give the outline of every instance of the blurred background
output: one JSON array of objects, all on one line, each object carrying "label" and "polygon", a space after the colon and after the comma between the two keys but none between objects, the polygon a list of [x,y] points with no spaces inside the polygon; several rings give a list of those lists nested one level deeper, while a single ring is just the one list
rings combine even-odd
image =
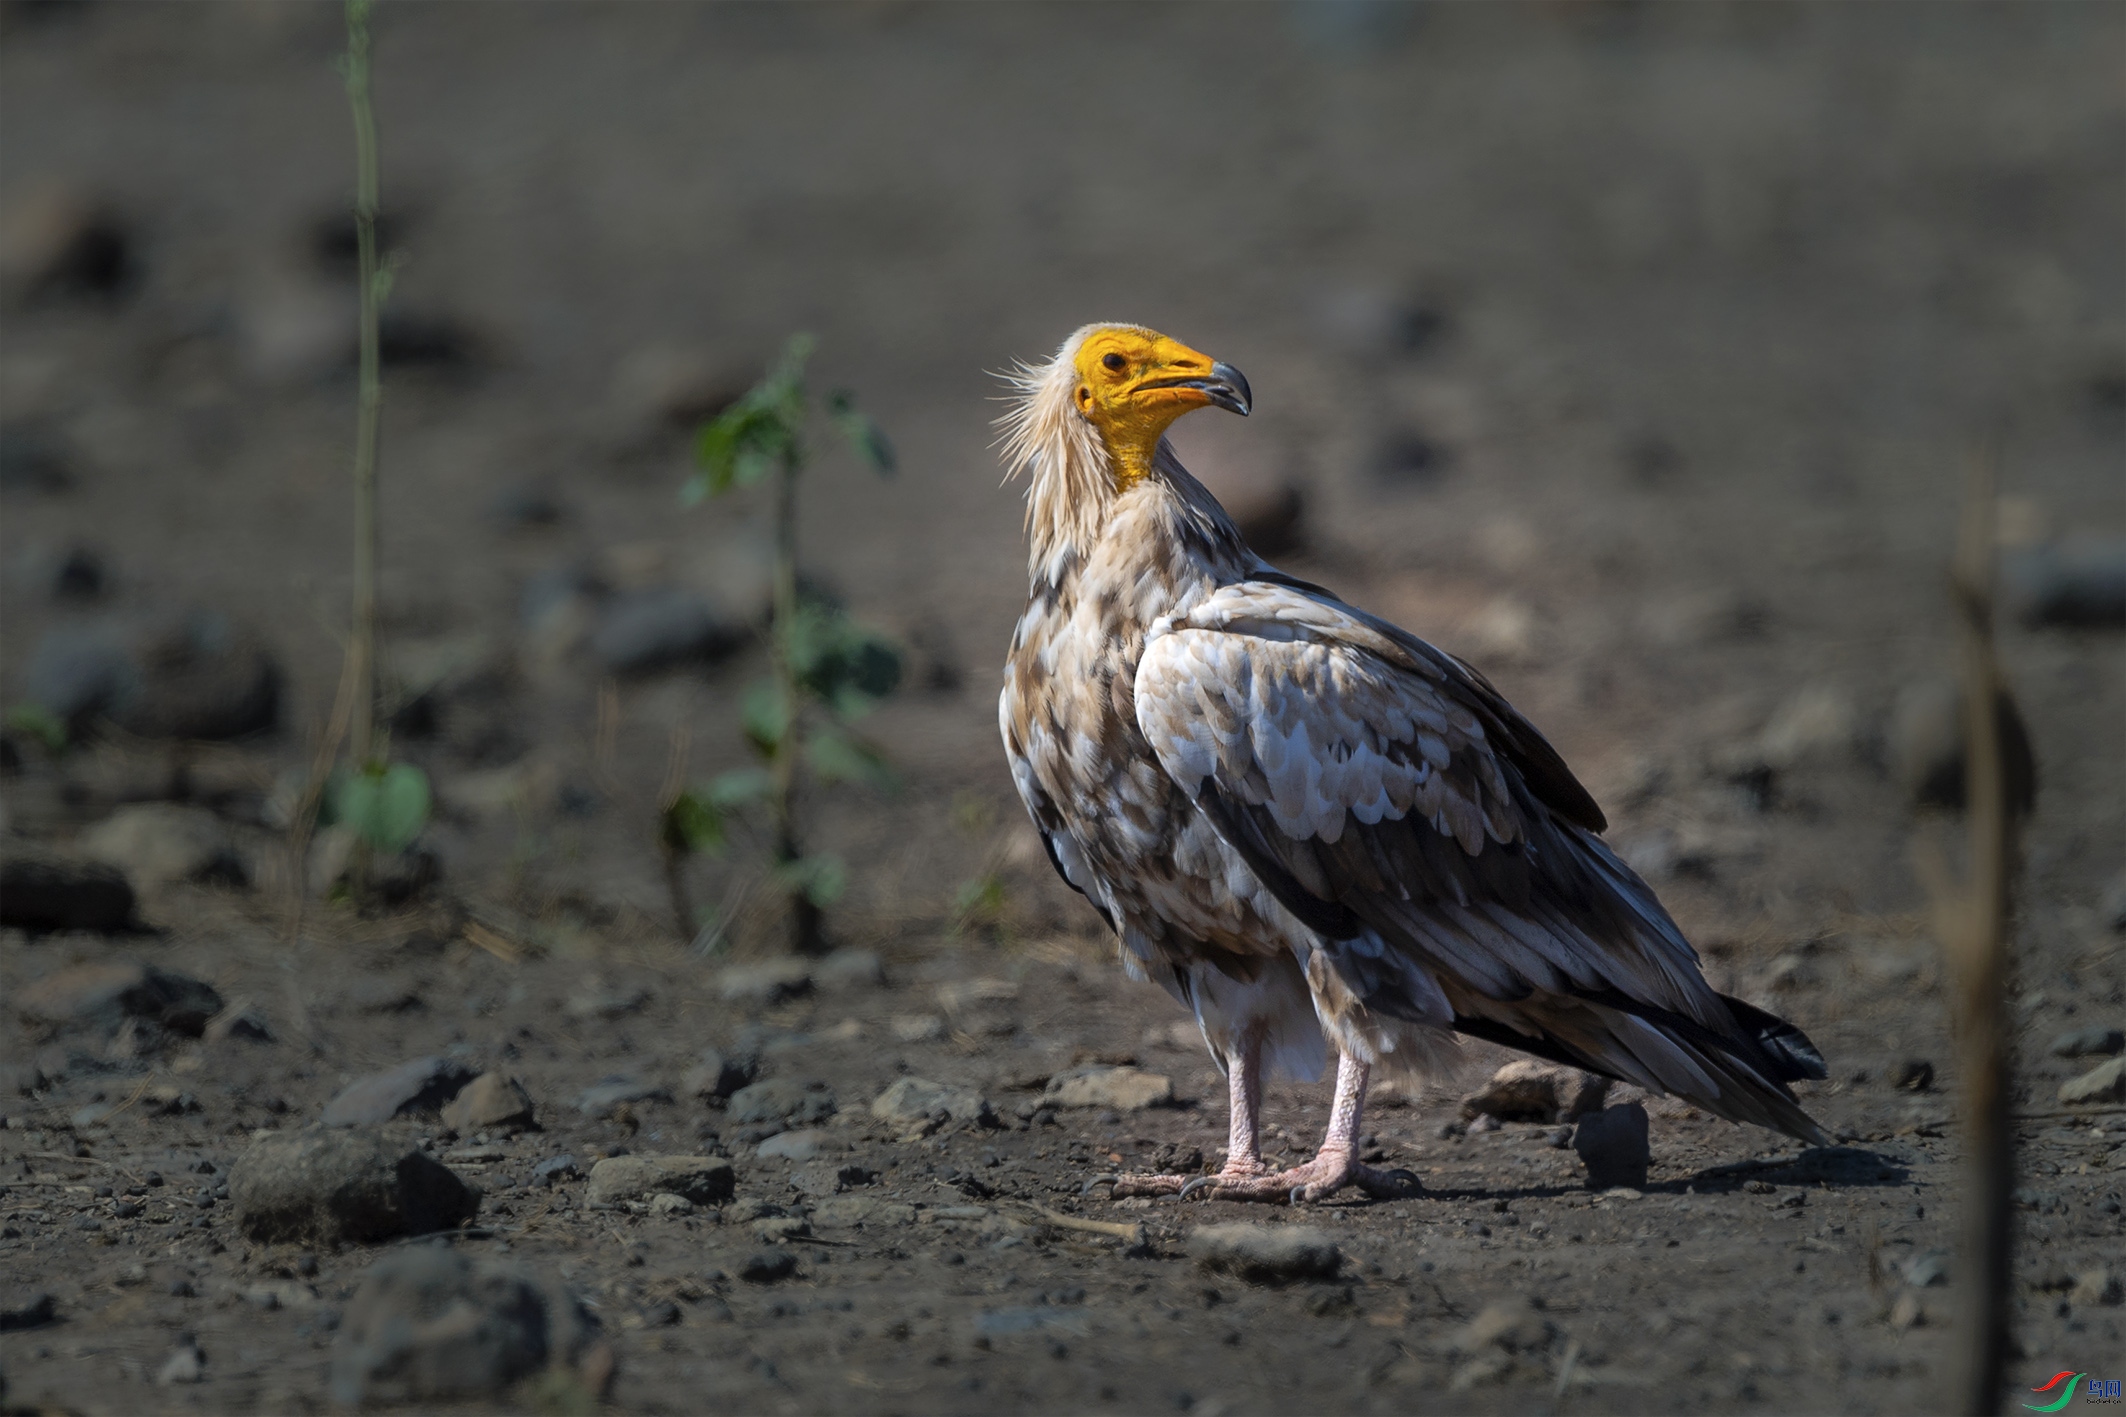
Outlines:
[{"label": "blurred background", "polygon": [[[851,388],[899,449],[898,477],[875,479],[821,430],[801,501],[804,576],[902,647],[902,686],[863,722],[900,782],[812,793],[810,829],[849,871],[828,935],[899,962],[1104,948],[1094,915],[1054,881],[1013,795],[994,729],[999,666],[1025,590],[1020,500],[992,449],[1000,372],[1099,318],[1146,323],[1246,371],[1258,411],[1186,419],[1174,440],[1270,556],[1478,664],[1559,746],[1611,814],[1612,837],[1707,949],[1713,975],[1863,1055],[1937,1035],[1936,973],[1907,856],[1913,813],[1955,797],[1954,642],[1945,575],[1968,462],[1986,438],[1999,450],[2006,655],[2041,770],[2024,917],[2026,1026],[2055,1033],[2078,1002],[2118,1011],[2126,901],[2126,698],[2117,634],[2126,516],[2126,9],[2075,3],[927,4],[381,5],[375,19],[385,247],[402,256],[384,325],[383,624],[394,754],[429,774],[432,879],[380,920],[313,908],[310,935],[398,941],[473,918],[534,953],[682,970],[655,823],[670,786],[747,764],[739,699],[763,670],[769,500],[760,488],[683,509],[693,429],[745,391],[794,331],[817,335],[816,386]],[[348,626],[355,327],[352,146],[336,4],[118,4],[17,0],[0,9],[0,677],[9,847],[102,855],[130,872],[146,919],[215,958],[274,959],[294,876],[286,833],[329,717]],[[764,860],[757,835],[682,866],[704,912],[727,911]],[[173,856],[97,827],[132,805],[199,808]],[[740,957],[778,947],[772,911],[731,910]],[[329,1011],[340,956],[326,953],[286,1007]]]}]

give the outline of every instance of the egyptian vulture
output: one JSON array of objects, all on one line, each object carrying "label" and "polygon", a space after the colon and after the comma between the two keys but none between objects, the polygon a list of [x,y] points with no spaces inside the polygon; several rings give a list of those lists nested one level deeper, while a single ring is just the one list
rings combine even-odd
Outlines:
[{"label": "egyptian vulture", "polygon": [[[1475,669],[1415,636],[1259,559],[1163,436],[1180,415],[1208,405],[1247,415],[1252,393],[1240,372],[1142,326],[1096,323],[1073,333],[1050,362],[1019,366],[1003,428],[1007,468],[1028,474],[1029,602],[1013,633],[998,714],[1016,786],[1059,874],[1101,912],[1131,973],[1152,978],[1192,1012],[1232,1094],[1228,1158],[1216,1176],[1126,1175],[1116,1194],[1186,1194],[1203,1186],[1225,1199],[1313,1200],[1354,1184],[1373,1196],[1406,1193],[1416,1180],[1360,1165],[1357,1142],[1369,1074],[1436,1076],[1465,1034],[1686,1099],[1722,1117],[1825,1141],[1786,1084],[1826,1075],[1818,1052],[1793,1025],[1709,987],[1691,947],[1649,887],[1603,842],[1604,815],[1551,746]],[[1274,1172],[1261,1159],[1256,1129],[1265,1078],[1319,1079],[1332,1049],[1338,1064],[1326,1140],[1312,1161]]]}]

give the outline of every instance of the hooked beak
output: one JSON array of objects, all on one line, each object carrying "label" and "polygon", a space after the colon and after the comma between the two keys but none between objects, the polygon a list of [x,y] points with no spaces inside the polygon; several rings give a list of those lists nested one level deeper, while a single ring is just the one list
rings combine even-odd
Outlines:
[{"label": "hooked beak", "polygon": [[1152,379],[1138,386],[1141,390],[1164,389],[1188,389],[1202,393],[1209,404],[1246,416],[1250,413],[1252,405],[1251,389],[1247,380],[1237,369],[1223,362],[1213,362],[1208,375],[1184,375]]}]

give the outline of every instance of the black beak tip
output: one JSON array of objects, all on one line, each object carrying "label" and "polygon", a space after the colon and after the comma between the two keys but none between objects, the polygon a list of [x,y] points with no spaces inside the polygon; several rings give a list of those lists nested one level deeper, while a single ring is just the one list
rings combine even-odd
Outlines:
[{"label": "black beak tip", "polygon": [[1219,405],[1246,417],[1252,409],[1252,393],[1248,381],[1240,371],[1223,362],[1215,362],[1212,367],[1212,376],[1226,386],[1227,397],[1216,399]]}]

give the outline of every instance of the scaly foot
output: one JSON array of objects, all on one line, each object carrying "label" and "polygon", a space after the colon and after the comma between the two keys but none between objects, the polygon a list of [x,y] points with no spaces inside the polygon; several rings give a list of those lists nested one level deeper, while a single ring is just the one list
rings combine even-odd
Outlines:
[{"label": "scaly foot", "polygon": [[1230,1163],[1217,1174],[1185,1176],[1176,1174],[1134,1173],[1092,1177],[1083,1188],[1088,1191],[1095,1185],[1111,1183],[1113,1197],[1180,1195],[1184,1197],[1200,1189],[1221,1184],[1246,1182],[1266,1174],[1266,1169],[1259,1163]]},{"label": "scaly foot", "polygon": [[1419,1194],[1423,1188],[1414,1173],[1404,1170],[1384,1171],[1358,1163],[1351,1155],[1324,1152],[1313,1160],[1287,1170],[1232,1178],[1204,1178],[1210,1199],[1297,1204],[1324,1199],[1349,1186],[1355,1186],[1371,1199],[1402,1199]]}]

